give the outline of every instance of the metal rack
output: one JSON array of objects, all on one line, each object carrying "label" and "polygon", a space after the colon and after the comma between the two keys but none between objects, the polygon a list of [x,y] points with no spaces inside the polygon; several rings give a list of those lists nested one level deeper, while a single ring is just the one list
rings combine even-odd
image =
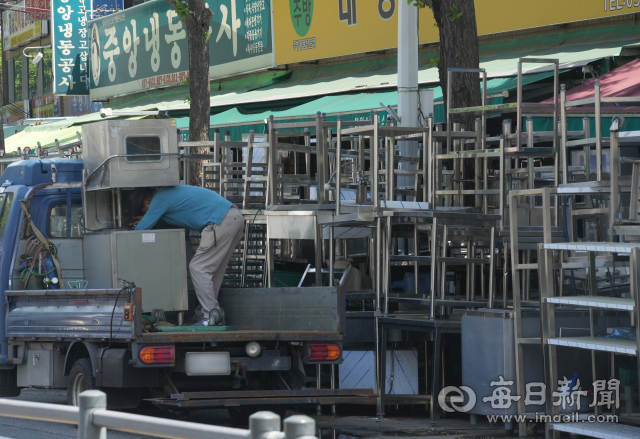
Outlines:
[{"label": "metal rack", "polygon": [[[553,404],[552,394],[558,383],[556,348],[562,346],[592,351],[592,372],[594,379],[597,375],[595,355],[597,351],[610,354],[611,362],[613,367],[615,354],[637,356],[640,351],[640,323],[637,311],[640,307],[639,295],[636,288],[630,288],[628,298],[597,296],[597,288],[593,274],[588,296],[562,296],[554,271],[564,267],[554,262],[554,253],[570,251],[575,252],[586,252],[584,259],[588,264],[590,273],[595,273],[596,265],[596,253],[609,253],[615,258],[629,258],[631,285],[638,285],[640,270],[640,245],[624,243],[552,243],[539,245],[539,269],[541,285],[541,307],[542,337],[545,354],[545,372],[547,391],[546,414],[558,414],[558,409]],[[557,336],[555,321],[556,307],[567,306],[588,309],[590,314],[589,337],[567,337]],[[636,341],[632,341],[599,337],[597,326],[599,315],[596,310],[612,310],[628,313],[632,325],[635,329]],[[577,425],[567,424],[561,425],[550,422],[546,424],[546,437],[556,437],[556,431],[574,431]],[[591,424],[579,424],[582,435],[599,437],[597,425]],[[637,437],[640,433],[640,428],[626,428],[627,432],[615,437]],[[612,379],[616,374],[612,369]]]}]

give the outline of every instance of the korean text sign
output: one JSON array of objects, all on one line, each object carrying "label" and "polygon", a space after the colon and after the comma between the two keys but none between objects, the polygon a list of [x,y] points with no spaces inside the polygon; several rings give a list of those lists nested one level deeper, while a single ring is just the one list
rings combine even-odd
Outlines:
[{"label": "korean text sign", "polygon": [[[399,7],[403,0],[273,0],[274,38],[276,61],[278,65],[388,49],[397,47]],[[486,35],[571,22],[609,17],[640,12],[640,0],[543,0],[515,2],[511,0],[475,0],[475,10],[478,35]],[[440,39],[431,8],[413,9],[419,16],[419,44],[435,43]]]},{"label": "korean text sign", "polygon": [[88,12],[83,11],[90,8],[90,0],[52,0],[52,32],[54,83],[54,94],[61,95],[89,95],[88,73],[89,69],[88,56],[89,52],[88,39]]},{"label": "korean text sign", "polygon": [[[154,0],[90,22],[91,70],[90,80],[92,100],[101,99],[180,84],[187,79],[189,67],[188,42],[186,26],[165,0]],[[209,29],[210,79],[273,66],[270,0],[208,0],[208,5],[214,14]]]},{"label": "korean text sign", "polygon": [[25,44],[33,40],[41,37],[42,33],[42,23],[40,19],[34,20],[25,11],[25,4],[21,3],[3,12],[2,47],[5,51]]}]

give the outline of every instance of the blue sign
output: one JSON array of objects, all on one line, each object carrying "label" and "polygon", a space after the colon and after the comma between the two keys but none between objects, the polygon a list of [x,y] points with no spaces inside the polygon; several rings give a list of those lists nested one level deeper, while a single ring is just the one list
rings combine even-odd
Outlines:
[{"label": "blue sign", "polygon": [[116,12],[124,10],[124,0],[92,0],[92,19],[94,19],[112,14]]},{"label": "blue sign", "polygon": [[88,30],[87,23],[89,19],[87,7],[90,0],[52,0],[52,34],[54,82],[54,95],[89,95],[88,70],[89,66],[88,59],[89,50],[88,41]]}]

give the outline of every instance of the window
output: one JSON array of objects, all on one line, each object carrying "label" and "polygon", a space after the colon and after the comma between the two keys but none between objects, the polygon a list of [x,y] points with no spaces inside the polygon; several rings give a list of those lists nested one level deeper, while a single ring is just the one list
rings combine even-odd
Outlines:
[{"label": "window", "polygon": [[[161,141],[160,136],[148,135],[125,136],[125,154],[129,155],[160,154],[162,149],[161,146]],[[161,161],[162,157],[154,157],[145,156],[141,157],[127,157],[126,161],[155,161],[153,162]]]},{"label": "window", "polygon": [[[50,238],[81,238],[84,234],[84,226],[82,205],[78,203],[76,204],[72,204],[70,214],[67,216],[67,208],[66,204],[58,204],[51,207],[49,218],[49,234]],[[70,235],[67,237],[67,221],[70,221],[71,225]]]},{"label": "window", "polygon": [[43,84],[43,94],[49,94],[53,93],[53,88],[52,84],[53,80],[52,61],[52,48],[47,48],[42,50],[43,55],[44,57],[42,61],[44,73],[43,76],[44,83]]},{"label": "window", "polygon": [[28,70],[28,89],[29,95],[26,99],[33,99],[37,94],[37,84],[38,70],[41,62],[37,64],[34,64],[30,61],[34,58],[26,58],[24,62],[27,62]]},{"label": "window", "polygon": [[14,63],[14,102],[17,102],[23,100],[23,88],[22,81],[23,83],[22,72],[22,57],[20,56],[13,59]]},{"label": "window", "polygon": [[2,237],[8,220],[11,205],[13,197],[13,194],[8,194],[4,195],[0,195],[0,238]]}]

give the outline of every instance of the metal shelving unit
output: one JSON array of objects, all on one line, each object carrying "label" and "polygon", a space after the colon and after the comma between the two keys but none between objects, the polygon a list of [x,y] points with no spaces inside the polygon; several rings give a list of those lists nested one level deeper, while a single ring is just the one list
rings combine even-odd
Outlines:
[{"label": "metal shelving unit", "polygon": [[[539,245],[539,269],[541,284],[541,315],[543,344],[545,355],[545,373],[547,390],[546,415],[558,414],[558,408],[554,405],[552,392],[556,389],[558,381],[557,370],[557,355],[556,350],[558,346],[589,350],[592,354],[592,373],[595,381],[597,376],[595,352],[605,352],[611,356],[611,365],[615,364],[615,354],[637,356],[640,349],[640,323],[638,311],[640,307],[640,295],[637,290],[640,272],[640,244],[618,243],[600,243],[548,243]],[[595,253],[610,253],[615,257],[629,257],[631,285],[636,286],[629,289],[629,298],[597,296],[597,285],[591,283],[590,296],[562,296],[562,292],[558,287],[554,270],[562,269],[562,265],[554,261],[563,260],[561,253],[558,260],[554,253],[567,251],[576,252],[587,252],[583,258],[589,263],[590,274],[595,272]],[[555,315],[556,308],[561,306],[588,309],[590,314],[589,336],[579,337],[570,337],[556,336]],[[612,310],[629,313],[632,327],[635,328],[636,341],[600,337],[597,331],[598,310]],[[585,436],[602,437],[602,425],[581,423],[577,424],[559,424],[549,422],[546,426],[546,437],[556,437],[556,431],[579,432]],[[616,437],[625,438],[635,438],[640,436],[640,428],[623,426]],[[612,367],[612,378],[616,377]]]}]

